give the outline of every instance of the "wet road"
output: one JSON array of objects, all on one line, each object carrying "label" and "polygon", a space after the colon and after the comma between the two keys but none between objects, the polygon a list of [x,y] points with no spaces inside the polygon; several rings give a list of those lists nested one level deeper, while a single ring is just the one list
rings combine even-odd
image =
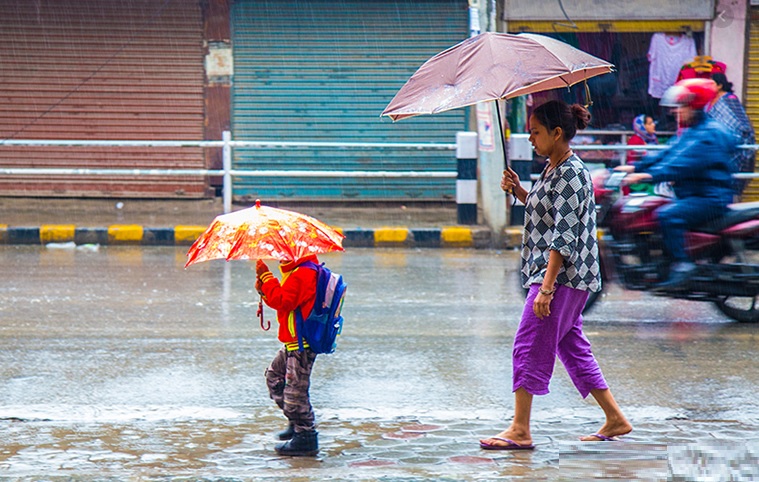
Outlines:
[{"label": "wet road", "polygon": [[183,269],[185,248],[114,247],[59,249],[31,246],[1,246],[0,301],[0,477],[129,479],[326,480],[592,480],[748,480],[759,475],[759,369],[759,326],[732,323],[709,304],[666,300],[613,288],[585,319],[586,330],[609,383],[636,430],[621,443],[578,443],[577,437],[599,429],[603,416],[591,400],[581,400],[559,364],[548,396],[535,398],[532,432],[539,449],[528,454],[480,451],[477,440],[505,428],[512,411],[510,347],[523,305],[517,281],[515,251],[359,249],[322,258],[349,282],[345,330],[336,354],[318,357],[312,381],[312,398],[319,424],[321,452],[317,459],[280,458],[273,454],[274,434],[285,422],[267,396],[262,372],[279,346],[273,331],[263,333],[254,318],[257,304],[250,264],[211,262]]}]

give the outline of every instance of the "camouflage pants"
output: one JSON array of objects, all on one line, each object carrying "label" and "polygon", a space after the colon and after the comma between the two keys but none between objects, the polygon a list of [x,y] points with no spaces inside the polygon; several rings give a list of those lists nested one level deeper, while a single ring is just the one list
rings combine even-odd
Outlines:
[{"label": "camouflage pants", "polygon": [[315,419],[309,396],[310,377],[316,356],[311,350],[306,348],[303,352],[295,351],[288,351],[283,346],[277,353],[270,365],[265,372],[266,381],[271,399],[282,409],[289,422],[293,424],[296,432],[309,431],[314,429]]}]

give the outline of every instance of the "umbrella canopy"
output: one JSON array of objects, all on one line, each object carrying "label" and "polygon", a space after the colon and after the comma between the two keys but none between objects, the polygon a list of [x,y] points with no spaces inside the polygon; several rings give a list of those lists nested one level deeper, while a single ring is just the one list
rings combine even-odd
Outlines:
[{"label": "umbrella canopy", "polygon": [[562,42],[542,35],[530,34],[508,34],[488,32],[470,38],[432,57],[419,68],[398,92],[381,115],[388,116],[394,121],[422,114],[433,114],[486,101],[511,98],[526,94],[570,86],[592,77],[612,71],[613,65]]},{"label": "umbrella canopy", "polygon": [[187,254],[188,259],[185,268],[195,263],[213,259],[273,259],[283,261],[293,261],[309,255],[337,251],[343,251],[342,242],[344,235],[313,217],[291,211],[263,206],[258,199],[253,207],[218,216],[193,244]]}]

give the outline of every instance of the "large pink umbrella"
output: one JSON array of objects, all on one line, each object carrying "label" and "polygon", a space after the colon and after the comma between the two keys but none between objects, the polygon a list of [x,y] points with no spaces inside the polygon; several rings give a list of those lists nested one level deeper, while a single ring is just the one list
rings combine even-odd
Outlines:
[{"label": "large pink umbrella", "polygon": [[542,35],[532,34],[509,34],[488,32],[470,38],[430,58],[418,69],[398,92],[381,115],[390,117],[394,121],[422,114],[432,114],[475,104],[479,102],[513,98],[521,95],[570,86],[592,77],[612,71],[613,65],[562,42]]}]

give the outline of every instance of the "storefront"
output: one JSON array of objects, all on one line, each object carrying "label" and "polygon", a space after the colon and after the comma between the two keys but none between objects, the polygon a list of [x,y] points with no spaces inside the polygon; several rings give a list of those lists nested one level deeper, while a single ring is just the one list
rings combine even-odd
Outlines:
[{"label": "storefront", "polygon": [[[175,0],[158,2],[150,0],[111,1],[95,0],[68,0],[4,1],[0,3],[0,59],[3,77],[0,87],[0,139],[131,140],[202,140],[204,130],[204,104],[203,35],[200,3],[194,0]],[[208,195],[207,177],[115,176],[14,176],[0,178],[0,195],[11,196],[116,197],[200,197]],[[204,152],[199,148],[67,147],[4,147],[0,148],[0,165],[7,167],[66,168],[176,168],[201,169],[205,167]]]},{"label": "storefront", "polygon": [[[750,8],[747,0],[719,0],[695,2],[662,2],[655,0],[642,0],[635,2],[608,0],[600,10],[592,0],[563,1],[547,0],[503,0],[504,30],[511,33],[534,32],[558,38],[616,65],[616,72],[592,79],[588,82],[593,102],[589,109],[593,115],[592,128],[630,131],[633,117],[645,113],[658,120],[657,131],[670,131],[676,126],[667,109],[659,107],[659,98],[651,94],[652,90],[661,93],[666,86],[652,87],[652,77],[656,77],[654,62],[649,55],[654,50],[655,37],[669,41],[668,48],[681,42],[692,42],[692,50],[699,58],[680,53],[679,60],[671,51],[661,55],[679,74],[686,75],[708,76],[709,69],[721,69],[733,83],[737,94],[744,100],[749,117],[759,127],[759,47],[759,2],[752,0]],[[565,92],[557,91],[535,95],[531,102],[536,105],[551,98],[561,98],[570,102],[586,103],[584,85],[578,85]],[[605,144],[619,142],[619,137],[585,136],[584,142]],[[759,184],[755,180],[743,195],[746,200],[759,200]],[[512,132],[522,132],[525,114],[512,116],[523,122],[512,126]],[[583,157],[603,157],[603,151],[595,151]]]},{"label": "storefront", "polygon": [[[386,1],[366,0],[287,2],[267,0],[236,0],[232,7],[232,29],[235,71],[232,92],[232,127],[234,139],[247,141],[328,142],[336,145],[277,148],[235,148],[233,162],[236,169],[339,171],[456,171],[455,154],[450,151],[368,147],[341,147],[339,143],[455,143],[456,132],[466,130],[466,108],[432,116],[423,116],[395,123],[379,116],[399,88],[426,59],[466,38],[468,30],[466,2],[459,0],[413,0]],[[234,197],[239,200],[260,198],[270,200],[396,200],[447,201],[455,197],[455,180],[443,178],[413,178],[305,177],[235,177]]]},{"label": "storefront", "polygon": [[[510,33],[531,32],[552,36],[616,65],[616,72],[592,79],[588,82],[592,101],[593,127],[599,129],[630,129],[633,117],[644,113],[655,116],[666,129],[667,117],[658,104],[661,91],[667,86],[650,86],[650,78],[658,76],[650,71],[656,67],[648,56],[650,49],[656,49],[660,40],[664,40],[663,47],[670,50],[662,52],[669,62],[679,54],[679,62],[667,68],[678,70],[683,63],[709,51],[705,31],[707,23],[714,15],[714,2],[662,2],[643,0],[637,2],[607,1],[601,10],[590,0],[567,2],[548,0],[504,0],[503,15],[505,30]],[[570,102],[587,103],[584,85],[578,85],[565,92],[555,91],[535,96],[535,104],[551,98],[561,98]]]},{"label": "storefront", "polygon": [[[759,133],[759,4],[754,6],[752,1],[750,13],[749,39],[747,69],[749,73],[746,80],[745,101],[745,106],[748,117],[751,119],[755,132]],[[748,201],[759,201],[759,183],[755,179],[746,188],[744,192],[744,199]]]}]

